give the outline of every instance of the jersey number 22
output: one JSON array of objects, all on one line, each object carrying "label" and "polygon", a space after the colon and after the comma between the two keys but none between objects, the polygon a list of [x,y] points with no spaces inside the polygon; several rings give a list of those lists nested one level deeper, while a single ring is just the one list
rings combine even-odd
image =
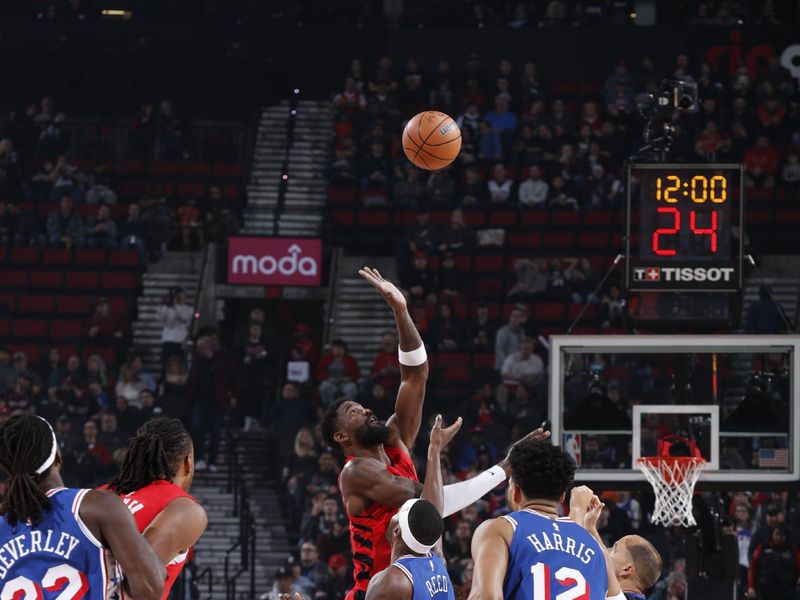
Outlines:
[{"label": "jersey number 22", "polygon": [[41,585],[24,576],[19,576],[5,583],[0,592],[0,600],[43,600],[42,588],[50,592],[61,592],[54,600],[78,600],[86,595],[89,588],[86,576],[78,570],[67,564],[61,564],[48,569],[41,581]]},{"label": "jersey number 22", "polygon": [[572,586],[551,599],[550,590],[550,569],[546,563],[537,563],[531,566],[531,572],[533,576],[533,600],[590,600],[589,586],[584,577],[578,570],[567,567],[561,567],[555,573],[555,578],[563,587]]}]

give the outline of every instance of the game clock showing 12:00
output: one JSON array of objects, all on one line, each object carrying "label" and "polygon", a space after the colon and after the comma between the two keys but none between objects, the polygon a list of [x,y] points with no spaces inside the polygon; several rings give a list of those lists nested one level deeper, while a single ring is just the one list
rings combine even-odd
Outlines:
[{"label": "game clock showing 12:00", "polygon": [[[740,223],[742,207],[741,197],[742,169],[740,165],[684,164],[638,164],[631,167],[628,179],[628,209],[627,213],[628,251],[627,282],[632,291],[656,290],[665,291],[735,291],[739,288],[741,269],[741,236],[735,234],[734,223]],[[631,197],[638,188],[638,203]],[[630,240],[637,240],[635,247]]]}]

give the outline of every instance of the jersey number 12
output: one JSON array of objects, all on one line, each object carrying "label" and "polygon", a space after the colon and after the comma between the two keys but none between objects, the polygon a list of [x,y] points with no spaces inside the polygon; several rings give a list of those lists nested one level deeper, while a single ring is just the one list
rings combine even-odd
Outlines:
[{"label": "jersey number 12", "polygon": [[561,567],[555,573],[555,578],[563,587],[571,587],[552,598],[550,592],[550,569],[546,563],[537,563],[531,566],[531,572],[533,576],[533,600],[590,600],[589,586],[584,577],[578,570],[567,567]]},{"label": "jersey number 12", "polygon": [[84,574],[66,563],[49,568],[41,581],[41,585],[24,576],[19,576],[5,583],[0,592],[0,600],[43,600],[42,587],[49,592],[62,592],[54,600],[78,600],[86,595],[89,589],[87,578]]}]

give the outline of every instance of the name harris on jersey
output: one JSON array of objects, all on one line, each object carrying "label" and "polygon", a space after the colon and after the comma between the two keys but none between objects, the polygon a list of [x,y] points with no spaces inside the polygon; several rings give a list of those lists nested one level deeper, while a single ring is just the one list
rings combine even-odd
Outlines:
[{"label": "name harris on jersey", "polygon": [[578,544],[574,538],[555,531],[549,534],[546,532],[542,531],[537,533],[532,533],[525,538],[533,545],[537,552],[541,553],[547,550],[554,550],[563,552],[571,555],[577,558],[583,563],[588,565],[596,554],[595,550],[587,546],[582,542]]},{"label": "name harris on jersey", "polygon": [[51,553],[68,560],[73,552],[80,545],[80,540],[66,532],[60,532],[52,529],[44,530],[31,530],[26,533],[16,536],[0,546],[0,579],[4,579],[15,563],[24,557],[34,553]]}]

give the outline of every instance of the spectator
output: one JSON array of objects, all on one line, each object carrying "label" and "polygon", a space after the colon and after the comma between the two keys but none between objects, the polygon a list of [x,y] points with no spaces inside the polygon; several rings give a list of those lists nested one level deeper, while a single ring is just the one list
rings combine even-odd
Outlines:
[{"label": "spectator", "polygon": [[94,487],[99,483],[100,477],[103,472],[102,465],[93,454],[89,452],[86,443],[82,437],[74,440],[63,454],[63,462],[65,470],[64,484],[71,487],[90,488]]},{"label": "spectator", "polygon": [[287,567],[282,566],[275,572],[274,583],[272,589],[269,593],[261,595],[258,599],[263,600],[285,600],[288,598],[293,599],[298,595],[302,596],[303,591],[300,587],[296,586],[291,571]]},{"label": "spectator", "polygon": [[467,128],[471,129],[473,133],[477,133],[481,123],[481,113],[476,103],[468,103],[463,113],[457,117],[456,122],[463,134],[464,130]]},{"label": "spectator", "polygon": [[791,598],[794,593],[800,572],[800,551],[796,545],[789,541],[789,531],[787,525],[779,524],[772,529],[770,540],[764,544],[757,544],[749,566],[747,597],[752,599],[765,600],[782,600]]},{"label": "spectator", "polygon": [[432,319],[427,332],[426,339],[428,343],[439,351],[457,351],[460,347],[461,342],[462,322],[453,313],[451,306],[446,303],[440,303],[439,308],[438,315]]},{"label": "spectator", "polygon": [[621,327],[624,323],[624,310],[625,302],[618,285],[611,285],[606,293],[603,294],[600,303],[599,314],[603,328]]},{"label": "spectator", "polygon": [[309,579],[317,590],[323,589],[328,580],[328,571],[323,562],[319,561],[319,551],[316,545],[310,541],[306,541],[301,545],[300,552],[300,572],[302,576]]},{"label": "spectator", "polygon": [[261,323],[253,322],[248,325],[248,336],[243,345],[238,351],[237,357],[241,371],[241,388],[242,410],[245,421],[244,425],[245,431],[249,431],[259,426],[263,418],[264,407],[268,400],[267,394],[276,377],[276,368],[277,350],[272,347],[271,340],[263,335]]},{"label": "spectator", "polygon": [[752,558],[754,551],[759,545],[766,546],[772,538],[772,530],[781,523],[785,522],[785,510],[780,504],[774,503],[770,503],[763,509],[763,522],[757,521],[757,526],[751,538],[748,551],[749,556]]},{"label": "spectator", "polygon": [[165,371],[160,390],[160,396],[162,400],[162,407],[164,416],[172,418],[178,418],[182,420],[188,420],[186,406],[188,373],[181,358],[175,354],[166,359]]},{"label": "spectator", "polygon": [[526,338],[522,338],[519,343],[519,349],[506,357],[501,368],[501,374],[503,382],[507,389],[511,389],[522,383],[528,386],[532,386],[538,383],[545,374],[544,364],[540,357],[533,352],[534,346],[533,340]]},{"label": "spectator", "polygon": [[97,217],[88,219],[86,230],[87,236],[87,244],[89,248],[110,249],[118,248],[116,223],[111,219],[111,208],[107,205],[103,204],[98,208]]},{"label": "spectator", "polygon": [[391,331],[385,331],[382,336],[381,341],[381,348],[375,357],[373,361],[370,375],[370,379],[373,385],[380,385],[386,390],[393,390],[399,386],[400,380],[400,373],[396,335]]},{"label": "spectator", "polygon": [[505,204],[511,203],[512,199],[512,194],[513,180],[507,179],[505,167],[501,164],[496,164],[493,170],[493,178],[489,180],[487,184],[490,203],[494,205]]},{"label": "spectator", "polygon": [[495,446],[491,441],[486,439],[486,431],[480,426],[475,426],[470,429],[470,438],[460,449],[456,463],[456,468],[462,472],[469,472],[478,463],[478,457],[481,452],[487,452],[491,461],[494,461],[497,452]]},{"label": "spectator", "polygon": [[763,284],[759,289],[759,299],[751,304],[747,311],[746,324],[746,329],[747,333],[760,334],[775,334],[785,330],[785,325],[782,310],[772,297],[767,287]]},{"label": "spectator", "polygon": [[473,207],[482,205],[486,202],[488,193],[486,184],[483,180],[478,170],[473,167],[469,167],[465,173],[465,179],[461,188],[458,192],[457,196],[460,206],[465,207]]},{"label": "spectator", "polygon": [[540,149],[539,142],[536,138],[534,129],[531,124],[526,123],[522,128],[520,133],[515,140],[511,152],[511,161],[512,165],[522,168],[527,167],[539,161],[539,153]]},{"label": "spectator", "polygon": [[330,351],[321,358],[316,370],[316,378],[320,383],[319,390],[323,406],[327,406],[332,403],[338,394],[342,394],[352,401],[356,399],[358,392],[357,382],[360,377],[360,370],[355,360],[347,351],[347,344],[342,339],[336,339],[331,342]]},{"label": "spectator", "polygon": [[5,408],[13,412],[35,412],[36,407],[39,396],[35,391],[31,376],[27,371],[17,375],[15,387],[2,395],[2,400]]},{"label": "spectator", "polygon": [[460,209],[454,209],[451,214],[449,226],[441,233],[438,250],[443,253],[454,253],[465,254],[471,251],[474,241],[474,234],[464,220],[464,212]]},{"label": "spectator", "polygon": [[800,184],[800,162],[798,159],[798,155],[794,153],[790,153],[786,158],[786,164],[783,166],[781,178],[783,182],[792,192],[796,192]]},{"label": "spectator", "polygon": [[541,168],[537,165],[532,165],[529,170],[529,177],[520,185],[518,193],[520,205],[529,208],[545,208],[549,190],[549,186],[546,182],[542,180]]},{"label": "spectator", "polygon": [[0,200],[0,243],[5,247],[13,245],[28,245],[21,242],[21,237],[19,236],[17,224],[21,217],[22,213],[18,207],[11,203]]},{"label": "spectator", "polygon": [[565,179],[561,176],[557,176],[553,178],[549,193],[548,202],[549,207],[555,209],[561,209],[578,210],[578,203],[571,191]]},{"label": "spectator", "polygon": [[118,449],[127,447],[127,441],[128,433],[120,429],[117,414],[112,410],[105,410],[101,413],[100,420],[100,429],[97,435],[97,440],[109,449],[112,453]]},{"label": "spectator", "polygon": [[762,135],[757,138],[755,146],[745,152],[744,159],[746,173],[749,186],[770,187],[774,185],[774,177],[777,171],[778,161],[778,156],[776,150],[770,144],[768,137]]},{"label": "spectator", "polygon": [[116,316],[111,313],[109,302],[105,297],[99,297],[95,305],[95,312],[86,322],[86,336],[94,345],[110,345],[116,341],[121,340],[124,336],[122,323]]},{"label": "spectator", "polygon": [[290,440],[301,427],[307,424],[312,413],[311,403],[300,395],[298,386],[293,382],[286,382],[282,388],[281,395],[272,405],[269,424],[273,431]]},{"label": "spectator", "polygon": [[91,420],[87,420],[84,425],[83,430],[83,436],[88,452],[94,456],[103,467],[110,467],[112,460],[111,453],[108,447],[98,440],[98,427],[95,421]]},{"label": "spectator", "polygon": [[[188,379],[187,402],[192,412],[193,437],[195,445],[196,469],[200,471],[207,469],[215,473],[221,432],[224,418],[237,405],[238,385],[238,377],[235,367],[228,353],[220,349],[215,349],[210,336],[202,336],[196,341],[195,348],[196,353]],[[207,451],[206,444],[206,433],[210,434],[209,446]]]},{"label": "spectator", "polygon": [[414,255],[413,262],[410,267],[406,268],[401,279],[402,288],[411,297],[412,301],[422,301],[435,304],[436,298],[435,292],[438,286],[436,275],[429,268],[426,254],[418,250]]},{"label": "spectator", "polygon": [[121,397],[125,399],[129,406],[139,409],[141,408],[140,401],[140,392],[147,388],[145,382],[138,378],[133,367],[129,361],[120,366],[119,376],[115,391],[117,397]]},{"label": "spectator", "polygon": [[[203,216],[196,198],[189,197],[176,211],[179,218],[181,233],[182,249],[189,250],[193,249],[193,239],[196,240],[197,247],[202,247],[205,243],[205,230],[203,226]],[[129,211],[130,228],[132,232],[131,239],[135,241],[141,239],[142,232],[139,227],[138,213],[131,221],[131,211]]]},{"label": "spectator", "polygon": [[459,296],[465,291],[465,283],[469,278],[461,269],[457,268],[454,256],[452,252],[446,252],[442,259],[441,268],[438,277],[438,282],[439,286],[437,291],[441,299],[451,302],[456,302],[460,300]]},{"label": "spectator", "polygon": [[328,577],[324,587],[323,595],[319,595],[319,600],[344,600],[348,590],[352,585],[352,567],[348,565],[344,555],[340,553],[330,555],[327,562],[328,568]]},{"label": "spectator", "polygon": [[61,247],[69,249],[73,247],[81,248],[85,245],[84,228],[81,218],[74,210],[74,204],[73,199],[69,196],[62,196],[60,203],[60,209],[51,213],[48,217],[46,226],[47,230],[48,242],[51,247]]},{"label": "spectator", "polygon": [[[392,172],[390,159],[385,154],[385,148],[382,142],[377,141],[373,141],[370,147],[370,154],[363,159],[360,166],[361,187],[365,192],[370,191],[370,198],[364,198],[364,202],[365,206],[374,206],[385,205],[386,199],[388,195]],[[372,195],[375,190],[379,190],[383,196]]]},{"label": "spectator", "polygon": [[[303,540],[310,540],[316,543],[320,536],[331,531],[342,515],[339,508],[338,499],[336,495],[336,486],[335,481],[331,487],[333,491],[327,489],[328,495],[324,500],[319,511],[310,513],[308,521],[304,524],[301,536]],[[313,491],[309,487],[309,491]]]},{"label": "spectator", "polygon": [[[407,230],[406,237],[407,249],[401,258],[407,258],[409,250],[412,255],[418,252],[425,253],[435,251],[437,240],[437,228],[429,222],[429,213],[423,210],[416,213],[416,222]],[[400,265],[405,265],[406,261],[402,261]]]},{"label": "spectator", "polygon": [[495,339],[495,370],[499,372],[501,371],[506,358],[518,350],[523,334],[522,324],[525,320],[525,315],[522,309],[518,308],[514,308],[511,312],[507,323],[498,329]]},{"label": "spectator", "polygon": [[141,210],[138,204],[134,203],[129,205],[127,218],[122,221],[119,225],[120,249],[135,249],[139,253],[140,261],[146,263],[146,248],[144,240],[146,233],[146,224],[140,219]]},{"label": "spectator", "polygon": [[341,137],[339,143],[335,144],[334,151],[334,156],[329,162],[326,168],[326,177],[329,183],[333,187],[351,187],[355,185],[357,181],[358,166],[355,159],[356,153],[353,136],[346,135]]},{"label": "spectator", "polygon": [[[42,381],[46,384],[47,388],[55,388],[60,382],[66,374],[66,369],[61,359],[61,355],[58,348],[51,348],[48,353],[48,359],[41,371]],[[5,352],[7,361],[7,350],[0,345],[0,393],[3,388],[5,370],[3,366],[3,355]]]},{"label": "spectator", "polygon": [[492,345],[496,334],[497,328],[495,322],[491,319],[488,305],[484,300],[477,305],[475,317],[467,321],[466,328],[465,339],[471,350],[484,352],[492,350]]},{"label": "spectator", "polygon": [[424,198],[426,189],[425,185],[422,181],[420,172],[412,164],[408,163],[403,170],[399,165],[395,167],[395,181],[393,187],[393,202],[394,206],[404,208],[415,208],[421,205]]},{"label": "spectator", "polygon": [[205,240],[219,244],[226,243],[228,238],[236,234],[240,227],[239,219],[233,206],[223,197],[220,185],[211,185],[208,191],[209,195],[204,216]]},{"label": "spectator", "polygon": [[144,370],[143,362],[143,358],[141,354],[138,350],[133,350],[128,355],[128,359],[133,369],[134,376],[144,382],[148,390],[155,392],[158,386],[154,376]]},{"label": "spectator", "polygon": [[33,386],[41,390],[42,381],[38,374],[29,369],[28,358],[26,352],[19,350],[14,353],[12,359],[14,370],[17,377],[24,375],[28,376]]},{"label": "spectator", "polygon": [[302,590],[303,597],[313,598],[316,593],[316,587],[312,581],[302,574],[302,570],[300,562],[300,558],[298,553],[294,552],[285,558],[285,566],[291,571],[295,586]]},{"label": "spectator", "polygon": [[477,145],[478,149],[478,158],[484,163],[492,163],[503,159],[503,150],[502,139],[497,131],[493,130],[491,124],[485,120],[480,122],[478,141]]},{"label": "spectator", "polygon": [[345,80],[343,91],[334,96],[333,103],[335,109],[345,112],[351,116],[356,113],[366,108],[367,102],[365,97],[359,90],[356,81],[353,77],[349,77]]},{"label": "spectator", "polygon": [[468,563],[472,562],[471,545],[473,534],[472,528],[469,522],[462,520],[456,524],[453,532],[446,532],[443,544],[443,548],[448,560],[448,565],[452,564],[452,569],[456,574],[461,575]]},{"label": "spectator", "polygon": [[495,98],[494,109],[485,115],[484,120],[488,122],[492,130],[500,135],[502,141],[505,146],[510,145],[516,132],[518,121],[516,114],[509,110],[511,98],[506,94],[501,93]]},{"label": "spectator", "polygon": [[162,360],[166,361],[169,357],[176,355],[183,358],[183,347],[189,333],[189,329],[194,316],[194,309],[187,301],[187,296],[184,288],[178,286],[169,289],[166,296],[162,297],[161,302],[156,311],[156,318],[162,326],[161,338],[162,352]]},{"label": "spectator", "polygon": [[749,549],[752,538],[752,519],[749,505],[743,502],[735,505],[735,534],[737,538],[738,546],[738,568],[739,572],[738,581],[739,589],[746,590],[750,559]]},{"label": "spectator", "polygon": [[425,197],[429,206],[436,208],[443,208],[452,207],[454,198],[455,182],[447,169],[443,171],[434,171],[429,174],[425,187]]}]

